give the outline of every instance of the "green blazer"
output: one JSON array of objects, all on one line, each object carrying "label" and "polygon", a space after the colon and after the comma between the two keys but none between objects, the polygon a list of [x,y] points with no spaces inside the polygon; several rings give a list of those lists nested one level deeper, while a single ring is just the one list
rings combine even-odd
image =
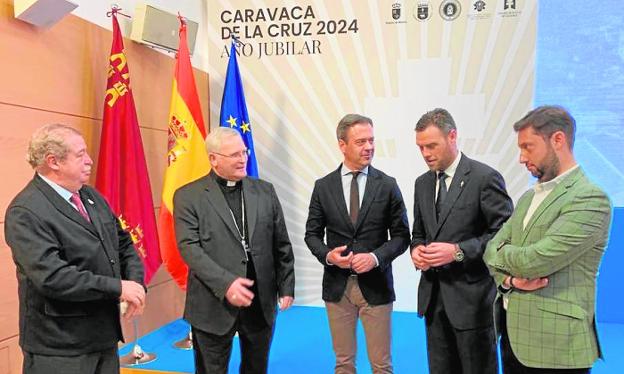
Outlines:
[{"label": "green blazer", "polygon": [[595,305],[596,279],[599,265],[607,243],[611,217],[611,204],[605,193],[588,179],[580,167],[563,179],[538,207],[523,229],[523,221],[534,195],[533,189],[527,192],[518,200],[517,209],[487,246],[484,258],[497,284],[501,284],[506,275],[527,278],[547,277],[549,282],[545,288],[530,292],[516,290],[510,291],[506,314],[507,330],[513,353],[524,366],[539,368],[589,368],[601,355],[595,324]]}]

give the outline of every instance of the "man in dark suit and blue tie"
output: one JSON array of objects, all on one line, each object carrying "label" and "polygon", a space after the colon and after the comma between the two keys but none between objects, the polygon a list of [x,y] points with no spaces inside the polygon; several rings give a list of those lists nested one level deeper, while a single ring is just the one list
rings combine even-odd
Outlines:
[{"label": "man in dark suit and blue tie", "polygon": [[55,124],[42,127],[34,133],[29,144],[27,159],[36,172],[34,177],[14,199],[7,210],[5,221],[5,237],[12,251],[18,282],[20,343],[24,356],[23,373],[30,374],[111,374],[119,372],[118,341],[123,340],[120,322],[120,300],[127,303],[125,318],[141,314],[144,306],[143,268],[129,234],[124,230],[103,197],[95,190],[87,185],[91,171],[92,161],[87,152],[85,141],[79,132],[65,125]]},{"label": "man in dark suit and blue tie", "polygon": [[451,114],[444,109],[434,109],[421,117],[416,126],[416,142],[430,170],[416,179],[414,197],[414,218],[411,247],[412,261],[421,272],[418,296],[418,314],[425,317],[429,368],[431,374],[497,374],[496,345],[492,309],[496,292],[494,283],[482,258],[487,242],[499,229],[512,213],[512,202],[507,194],[502,176],[495,170],[460,153],[457,147],[457,129]]},{"label": "man in dark suit and blue tie", "polygon": [[392,373],[391,344],[391,320],[392,304],[395,299],[392,271],[392,261],[406,250],[409,243],[409,230],[406,211],[401,194],[395,179],[370,166],[374,153],[373,120],[357,114],[348,114],[339,123],[337,129],[338,144],[345,159],[337,170],[316,181],[311,199],[306,227],[305,240],[312,253],[324,267],[322,299],[325,301],[336,358],[335,373],[355,373],[356,335],[357,319],[361,319],[366,334],[367,350],[373,373]]}]

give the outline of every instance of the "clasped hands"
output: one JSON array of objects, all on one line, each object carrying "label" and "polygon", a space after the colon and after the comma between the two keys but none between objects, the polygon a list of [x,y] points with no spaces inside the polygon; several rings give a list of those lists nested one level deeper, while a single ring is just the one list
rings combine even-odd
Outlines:
[{"label": "clasped hands", "polygon": [[411,249],[411,255],[412,261],[416,268],[422,271],[426,271],[433,267],[443,266],[452,262],[455,261],[455,254],[457,251],[457,245],[453,243],[435,242],[425,245],[419,245]]},{"label": "clasped hands", "polygon": [[346,250],[347,246],[345,245],[333,249],[328,253],[326,259],[328,263],[332,264],[344,269],[350,269],[359,274],[367,272],[373,269],[376,265],[376,261],[370,253],[362,253],[354,254],[352,251],[345,255],[342,254]]},{"label": "clasped hands", "polygon": [[504,280],[503,284],[505,288],[512,289],[516,289],[524,291],[534,291],[546,287],[548,284],[548,278],[545,277],[532,279],[516,277],[514,276],[507,276]]},{"label": "clasped hands", "polygon": [[[457,250],[456,244],[448,243],[435,242],[428,245],[418,245],[411,250],[411,255],[412,261],[418,270],[425,271],[433,267],[442,266],[455,261],[455,254]],[[534,291],[548,286],[548,278],[541,278],[531,279],[507,276],[504,281],[504,285],[508,288],[513,288],[525,291]]]},{"label": "clasped hands", "polygon": [[122,309],[122,316],[126,319],[130,319],[135,316],[140,316],[143,312],[145,305],[145,299],[146,295],[144,287],[137,282],[129,280],[121,280],[121,292],[120,301],[126,305]]},{"label": "clasped hands", "polygon": [[[250,306],[255,295],[250,289],[253,285],[254,281],[250,279],[239,277],[234,280],[225,293],[225,297],[229,303],[237,307],[248,307]],[[278,301],[280,310],[284,311],[292,306],[294,299],[292,296],[282,296]]]}]

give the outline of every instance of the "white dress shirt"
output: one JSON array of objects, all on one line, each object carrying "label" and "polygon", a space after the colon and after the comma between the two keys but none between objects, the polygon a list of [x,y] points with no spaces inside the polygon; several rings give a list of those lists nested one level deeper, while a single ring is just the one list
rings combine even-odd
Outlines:
[{"label": "white dress shirt", "polygon": [[[443,171],[447,176],[445,179],[447,190],[448,191],[450,187],[455,173],[460,161],[461,157],[461,152],[458,153],[455,159],[448,168]],[[437,197],[440,185],[438,174],[439,171],[436,171],[436,192],[434,198],[434,204],[437,199]]]},{"label": "white dress shirt", "polygon": [[72,195],[72,192],[68,190],[47,178],[42,175],[38,173],[37,173],[42,179],[45,182],[49,185],[66,201],[75,209],[78,211],[80,210],[78,208],[70,199]]},{"label": "white dress shirt", "polygon": [[[343,194],[347,209],[347,210],[350,215],[350,190],[351,182],[353,177],[352,173],[353,171],[346,167],[343,162],[341,169],[341,178],[343,190]],[[369,167],[367,166],[362,169],[357,177],[358,191],[359,202],[360,208],[362,203],[365,191],[368,174]],[[370,254],[373,258],[375,262],[375,267],[379,266],[379,261],[376,255],[371,252]],[[326,263],[330,265],[334,264],[329,263],[326,258]]]}]

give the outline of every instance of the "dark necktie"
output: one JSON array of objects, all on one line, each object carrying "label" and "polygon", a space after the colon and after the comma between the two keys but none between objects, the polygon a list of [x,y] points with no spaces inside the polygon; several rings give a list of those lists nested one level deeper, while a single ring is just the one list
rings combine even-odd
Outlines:
[{"label": "dark necktie", "polygon": [[437,199],[435,204],[436,212],[436,218],[438,219],[444,203],[448,192],[446,182],[446,178],[449,176],[443,172],[445,171],[440,171],[438,174],[439,186]]},{"label": "dark necktie", "polygon": [[357,221],[358,216],[359,212],[359,190],[358,185],[357,178],[360,173],[359,171],[350,172],[353,176],[350,187],[350,216],[351,220],[354,225]]},{"label": "dark necktie", "polygon": [[90,219],[82,202],[78,193],[73,193],[71,197],[70,196],[70,201],[77,207],[78,211],[82,217],[86,219],[90,223]]}]

